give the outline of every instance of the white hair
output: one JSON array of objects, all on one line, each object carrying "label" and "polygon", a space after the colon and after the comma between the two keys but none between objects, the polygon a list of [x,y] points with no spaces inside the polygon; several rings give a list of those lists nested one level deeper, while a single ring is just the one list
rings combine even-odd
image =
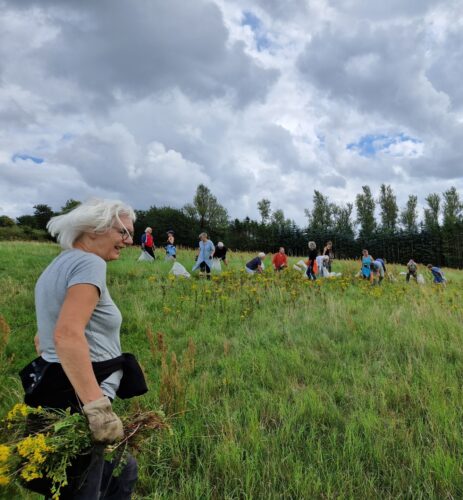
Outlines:
[{"label": "white hair", "polygon": [[218,242],[217,246],[218,248],[222,248],[224,246],[223,242]]},{"label": "white hair", "polygon": [[59,243],[63,249],[71,249],[78,238],[85,232],[105,232],[117,221],[122,224],[119,217],[122,215],[128,216],[134,222],[136,218],[134,210],[128,205],[118,200],[97,199],[95,198],[84,202],[68,213],[51,218],[47,225],[47,229],[52,236],[56,236]]},{"label": "white hair", "polygon": [[259,258],[265,258],[266,254],[264,252],[260,252],[258,255]]},{"label": "white hair", "polygon": [[146,226],[145,233],[149,231],[151,231],[152,233],[152,228],[151,227],[147,227]]},{"label": "white hair", "polygon": [[308,248],[311,250],[315,250],[316,248],[316,243],[313,241],[309,241],[308,244]]}]

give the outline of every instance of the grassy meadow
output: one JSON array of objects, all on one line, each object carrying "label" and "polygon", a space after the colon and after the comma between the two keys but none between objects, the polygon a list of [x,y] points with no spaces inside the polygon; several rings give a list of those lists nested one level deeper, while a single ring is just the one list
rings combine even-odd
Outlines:
[{"label": "grassy meadow", "polygon": [[[292,268],[276,276],[267,257],[263,276],[247,276],[242,269],[252,254],[231,254],[229,268],[207,281],[194,276],[188,280],[169,276],[170,263],[158,260],[153,263],[137,262],[139,248],[125,250],[119,261],[108,264],[108,287],[123,315],[122,348],[135,354],[144,368],[151,391],[137,400],[115,402],[116,412],[123,414],[131,404],[165,412],[172,430],[158,432],[144,442],[137,456],[140,468],[136,499],[202,499],[463,498],[463,339],[462,324],[463,272],[445,269],[449,282],[446,288],[432,285],[426,268],[419,269],[427,278],[426,285],[406,284],[402,266],[388,266],[398,280],[373,287],[355,277],[360,263],[351,261],[335,262],[333,267],[342,277],[310,282]],[[35,333],[34,284],[42,270],[60,251],[56,245],[45,243],[0,242],[0,314],[5,321],[0,327],[3,344],[0,393],[1,416],[22,397],[17,371],[34,357],[33,337]],[[39,498],[20,489],[9,489],[4,498]],[[193,263],[193,252],[180,250],[178,260],[190,270]]]}]

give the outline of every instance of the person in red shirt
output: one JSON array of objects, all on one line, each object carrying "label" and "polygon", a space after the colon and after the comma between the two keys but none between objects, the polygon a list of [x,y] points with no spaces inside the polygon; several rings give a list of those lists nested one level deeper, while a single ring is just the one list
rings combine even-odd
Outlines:
[{"label": "person in red shirt", "polygon": [[147,227],[141,239],[141,245],[142,249],[148,253],[154,260],[155,256],[154,253],[155,247],[152,234],[152,229],[151,227]]},{"label": "person in red shirt", "polygon": [[275,271],[280,271],[287,267],[288,265],[287,258],[284,247],[280,247],[279,252],[274,255],[272,261],[273,266]]}]

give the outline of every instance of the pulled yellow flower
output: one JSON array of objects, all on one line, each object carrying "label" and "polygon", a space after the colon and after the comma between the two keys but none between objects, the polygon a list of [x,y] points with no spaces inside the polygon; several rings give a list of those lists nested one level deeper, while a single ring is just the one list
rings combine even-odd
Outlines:
[{"label": "pulled yellow flower", "polygon": [[7,475],[9,471],[7,466],[0,466],[0,486],[4,486],[10,483],[10,477]]},{"label": "pulled yellow flower", "polygon": [[0,445],[0,462],[5,462],[8,460],[11,451],[9,447],[5,445]]},{"label": "pulled yellow flower", "polygon": [[25,438],[25,439],[18,443],[17,447],[18,453],[21,457],[26,458],[32,463],[38,464],[42,464],[46,459],[46,454],[54,451],[54,447],[47,445],[47,440],[45,435],[41,433],[29,436]]},{"label": "pulled yellow flower", "polygon": [[31,480],[43,477],[43,475],[38,469],[36,465],[32,464],[28,463],[30,464],[25,465],[23,469],[21,471],[21,477],[26,481],[31,481]]},{"label": "pulled yellow flower", "polygon": [[18,415],[25,417],[27,416],[29,412],[29,408],[26,404],[22,403],[17,403],[19,404],[15,404],[13,408],[8,412],[6,419],[7,421],[11,421],[15,419]]}]

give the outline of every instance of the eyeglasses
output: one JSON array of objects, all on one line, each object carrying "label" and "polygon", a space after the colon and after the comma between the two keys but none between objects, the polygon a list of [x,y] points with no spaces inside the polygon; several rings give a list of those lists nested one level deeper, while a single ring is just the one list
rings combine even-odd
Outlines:
[{"label": "eyeglasses", "polygon": [[125,226],[122,225],[122,223],[121,222],[122,227],[123,228],[113,227],[122,237],[122,239],[124,242],[128,240],[129,238],[133,240],[134,238],[134,233],[129,231],[128,230]]}]

